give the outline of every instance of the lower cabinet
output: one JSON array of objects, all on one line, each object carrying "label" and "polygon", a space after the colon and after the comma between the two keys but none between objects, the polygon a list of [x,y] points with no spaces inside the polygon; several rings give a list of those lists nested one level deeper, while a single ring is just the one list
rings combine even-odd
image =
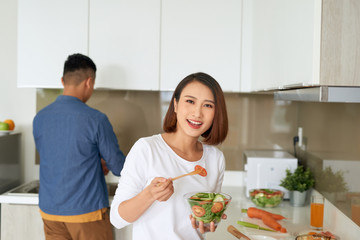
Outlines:
[{"label": "lower cabinet", "polygon": [[[2,203],[1,206],[1,240],[28,239],[46,240],[45,239],[43,228],[43,223],[39,211],[39,207],[36,205],[7,204]],[[114,234],[114,240],[132,240],[132,224],[122,229],[113,228]]]}]

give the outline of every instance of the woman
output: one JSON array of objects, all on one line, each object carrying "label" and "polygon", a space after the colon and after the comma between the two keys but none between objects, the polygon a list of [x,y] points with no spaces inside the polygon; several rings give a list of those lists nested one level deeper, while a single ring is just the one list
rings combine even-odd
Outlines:
[{"label": "woman", "polygon": [[[223,93],[218,83],[210,76],[204,73],[196,73],[188,76],[181,81],[175,90],[171,100],[170,105],[163,124],[164,133],[140,139],[136,142],[128,154],[111,208],[111,223],[119,229],[133,222],[133,239],[137,240],[152,239],[201,239],[199,232],[195,228],[200,227],[200,232],[204,232],[204,225],[196,226],[193,218],[191,223],[188,219],[190,213],[189,208],[183,197],[185,193],[203,191],[220,192],[225,168],[224,154],[214,146],[224,141],[228,131],[228,124],[226,107]],[[171,178],[194,170],[195,165],[200,165],[207,170],[208,175],[204,178],[198,175],[185,177],[173,182]],[[215,231],[213,222],[210,231]]]}]

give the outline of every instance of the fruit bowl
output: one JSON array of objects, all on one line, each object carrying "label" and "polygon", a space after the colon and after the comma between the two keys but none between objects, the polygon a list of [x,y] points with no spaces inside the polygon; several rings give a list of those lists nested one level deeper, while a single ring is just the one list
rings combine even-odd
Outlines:
[{"label": "fruit bowl", "polygon": [[250,198],[255,205],[259,207],[268,208],[275,207],[279,205],[282,201],[285,193],[280,190],[274,189],[251,189],[249,192]]},{"label": "fruit bowl", "polygon": [[12,131],[13,130],[0,130],[0,136],[9,135]]},{"label": "fruit bowl", "polygon": [[184,198],[188,204],[191,214],[195,218],[197,222],[202,221],[205,227],[210,225],[210,222],[214,222],[216,227],[221,220],[222,216],[229,204],[232,199],[230,195],[224,193],[206,192],[190,192],[192,193],[184,194]]}]

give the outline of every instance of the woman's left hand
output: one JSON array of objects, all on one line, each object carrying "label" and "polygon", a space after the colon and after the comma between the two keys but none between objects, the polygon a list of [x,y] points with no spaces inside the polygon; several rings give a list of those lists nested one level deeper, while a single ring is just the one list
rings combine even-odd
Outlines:
[{"label": "woman's left hand", "polygon": [[[206,232],[214,232],[216,230],[215,223],[213,222],[211,222],[209,227],[204,226],[204,223],[202,221],[198,222],[198,226],[196,223],[196,219],[190,214],[190,218],[192,225],[194,229],[199,228],[200,233],[204,234]],[[224,214],[222,215],[222,219],[226,219],[228,215]]]}]

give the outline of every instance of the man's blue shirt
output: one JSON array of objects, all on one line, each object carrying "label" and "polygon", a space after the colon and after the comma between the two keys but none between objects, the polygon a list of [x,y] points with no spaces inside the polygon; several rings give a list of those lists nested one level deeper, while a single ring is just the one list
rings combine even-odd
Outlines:
[{"label": "man's blue shirt", "polygon": [[106,115],[95,109],[88,106],[76,97],[60,95],[54,102],[43,109],[35,116],[33,123],[33,133],[36,146],[40,156],[40,181],[39,206],[42,211],[49,214],[60,215],[78,215],[94,211],[109,206],[108,192],[104,176],[101,165],[101,157],[105,160],[108,168],[112,171],[114,175],[119,176],[125,160],[125,157],[119,148],[117,140],[112,127]]}]

